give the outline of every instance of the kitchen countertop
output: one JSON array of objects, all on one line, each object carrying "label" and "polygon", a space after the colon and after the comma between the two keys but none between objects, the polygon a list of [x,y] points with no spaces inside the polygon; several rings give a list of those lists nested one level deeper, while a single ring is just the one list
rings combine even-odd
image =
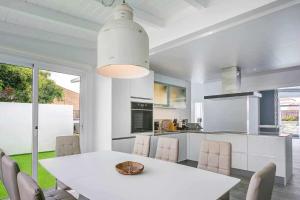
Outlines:
[{"label": "kitchen countertop", "polygon": [[154,132],[154,136],[170,135],[174,134],[189,133],[207,134],[237,134],[242,135],[259,136],[270,136],[287,137],[291,135],[287,133],[278,133],[268,134],[264,132],[260,132],[259,134],[248,134],[245,132],[230,132],[226,131],[222,132],[210,132],[198,130],[179,130],[175,131],[156,131]]}]

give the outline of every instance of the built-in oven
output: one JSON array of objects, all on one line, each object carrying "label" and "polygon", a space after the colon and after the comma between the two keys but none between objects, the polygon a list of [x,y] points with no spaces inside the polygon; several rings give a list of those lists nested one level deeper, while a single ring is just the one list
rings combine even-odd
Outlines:
[{"label": "built-in oven", "polygon": [[153,105],[152,103],[132,102],[131,103],[131,133],[135,133],[152,132],[153,130]]}]

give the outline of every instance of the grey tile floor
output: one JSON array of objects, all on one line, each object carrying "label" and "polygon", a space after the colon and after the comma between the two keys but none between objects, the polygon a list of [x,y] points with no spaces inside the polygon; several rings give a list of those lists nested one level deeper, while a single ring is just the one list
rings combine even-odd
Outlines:
[{"label": "grey tile floor", "polygon": [[[293,177],[289,184],[287,186],[277,185],[274,186],[272,200],[300,200],[300,139],[293,139]],[[250,179],[249,177],[245,177],[238,175],[232,175],[234,176],[241,179],[241,181],[238,185],[234,187],[230,193],[230,199],[233,200],[245,200],[248,187]],[[185,161],[180,164],[184,164],[190,166],[195,167],[197,166],[197,162],[191,161]]]}]

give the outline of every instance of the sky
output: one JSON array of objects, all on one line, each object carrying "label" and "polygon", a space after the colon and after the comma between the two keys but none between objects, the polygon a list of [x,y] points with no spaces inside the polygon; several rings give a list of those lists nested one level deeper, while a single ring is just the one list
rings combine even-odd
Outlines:
[{"label": "sky", "polygon": [[73,91],[79,93],[80,91],[80,82],[75,83],[71,83],[71,80],[80,76],[75,76],[61,73],[53,72],[48,72],[51,74],[50,79],[51,79],[56,82],[56,84],[60,86]]}]

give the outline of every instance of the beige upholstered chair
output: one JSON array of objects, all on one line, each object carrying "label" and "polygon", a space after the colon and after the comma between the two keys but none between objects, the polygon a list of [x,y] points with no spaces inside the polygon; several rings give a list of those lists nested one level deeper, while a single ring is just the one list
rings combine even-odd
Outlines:
[{"label": "beige upholstered chair", "polygon": [[3,178],[3,182],[6,189],[8,193],[10,200],[20,200],[20,196],[17,183],[17,175],[20,171],[18,166],[16,162],[12,160],[6,155],[5,154],[2,158],[2,162]]},{"label": "beige upholstered chair", "polygon": [[2,158],[5,154],[3,150],[1,148],[0,151],[0,180],[3,180],[2,176],[3,178],[2,173]]},{"label": "beige upholstered chair", "polygon": [[20,200],[75,200],[75,199],[72,195],[67,192],[63,190],[58,190],[49,192],[44,194],[42,190],[38,185],[31,177],[24,173],[20,172],[17,177],[17,181],[20,194]]},{"label": "beige upholstered chair", "polygon": [[167,161],[172,162],[176,162],[178,161],[179,145],[179,141],[177,138],[159,137],[158,140],[156,153],[155,158],[158,159]]},{"label": "beige upholstered chair", "polygon": [[69,136],[58,136],[56,139],[56,156],[58,157],[62,156],[66,156],[70,155],[79,154],[81,153],[80,149],[80,145],[79,136],[73,135]]},{"label": "beige upholstered chair", "polygon": [[252,177],[250,181],[246,198],[246,200],[271,200],[274,182],[276,171],[276,166],[274,163],[270,163],[260,171],[256,172]]},{"label": "beige upholstered chair", "polygon": [[[56,139],[56,156],[58,157],[72,155],[79,154],[81,153],[80,148],[80,143],[79,136],[73,135],[69,136],[58,136]],[[57,181],[57,187],[64,190],[69,190],[72,188],[70,188],[63,183],[58,180]]]},{"label": "beige upholstered chair", "polygon": [[140,135],[138,136],[136,136],[134,145],[133,154],[139,155],[147,157],[149,156],[150,146],[150,136]]},{"label": "beige upholstered chair", "polygon": [[[204,140],[201,144],[199,158],[198,164],[198,168],[218,173],[229,176],[231,172],[231,143],[225,142],[216,141]],[[219,199],[225,200],[228,200],[230,197],[229,191]]]},{"label": "beige upholstered chair", "polygon": [[204,140],[201,144],[200,152],[199,157],[198,168],[218,173],[225,175],[230,175],[231,169],[231,144],[227,142]]}]

